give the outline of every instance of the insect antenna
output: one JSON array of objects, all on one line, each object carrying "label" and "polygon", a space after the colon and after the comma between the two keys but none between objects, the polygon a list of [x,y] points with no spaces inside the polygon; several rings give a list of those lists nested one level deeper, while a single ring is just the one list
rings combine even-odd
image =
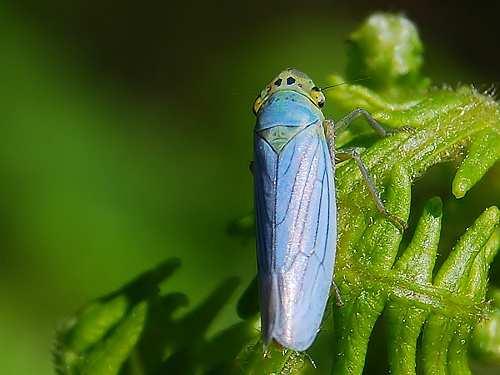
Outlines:
[{"label": "insect antenna", "polygon": [[364,81],[371,79],[371,77],[363,77],[361,78],[355,79],[350,81],[346,81],[336,84],[328,86],[321,88],[321,91],[325,91],[333,88],[339,86],[346,84],[349,84],[357,82]]}]

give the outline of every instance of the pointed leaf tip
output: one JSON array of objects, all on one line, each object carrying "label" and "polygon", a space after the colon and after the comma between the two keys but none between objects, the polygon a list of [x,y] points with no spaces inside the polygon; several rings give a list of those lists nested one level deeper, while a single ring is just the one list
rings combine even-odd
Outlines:
[{"label": "pointed leaf tip", "polygon": [[452,183],[452,192],[456,198],[462,198],[486,173],[500,158],[500,133],[489,130],[481,133],[472,143],[469,152],[461,164],[456,174]]}]

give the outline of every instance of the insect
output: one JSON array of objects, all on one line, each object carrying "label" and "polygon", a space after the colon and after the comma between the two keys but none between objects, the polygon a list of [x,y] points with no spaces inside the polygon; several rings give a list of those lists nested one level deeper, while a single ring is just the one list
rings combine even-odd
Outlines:
[{"label": "insect", "polygon": [[336,161],[353,158],[359,167],[379,211],[390,219],[401,231],[405,226],[404,222],[387,212],[357,149],[334,150],[334,134],[345,128],[357,117],[364,116],[377,133],[384,137],[387,133],[365,110],[357,109],[336,123],[325,119],[321,109],[325,102],[324,94],[307,75],[295,69],[290,68],[283,71],[265,87],[255,101],[253,109],[257,118],[254,133],[254,161],[251,166],[254,177],[257,236],[257,252],[262,334],[265,347],[273,340],[287,348],[303,352],[311,346],[319,330],[333,281],[337,230],[337,214],[335,192],[334,167]]}]

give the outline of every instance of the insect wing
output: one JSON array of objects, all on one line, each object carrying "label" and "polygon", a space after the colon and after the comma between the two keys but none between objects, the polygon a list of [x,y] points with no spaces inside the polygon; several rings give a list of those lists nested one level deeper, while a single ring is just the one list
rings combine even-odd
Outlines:
[{"label": "insect wing", "polygon": [[336,230],[336,212],[333,170],[321,123],[317,122],[305,127],[291,139],[279,153],[275,152],[265,139],[257,134],[255,142],[255,185],[258,259],[263,333],[265,342],[275,339],[284,346],[297,350],[305,350],[312,344],[319,328],[328,297],[332,279],[335,252]]}]

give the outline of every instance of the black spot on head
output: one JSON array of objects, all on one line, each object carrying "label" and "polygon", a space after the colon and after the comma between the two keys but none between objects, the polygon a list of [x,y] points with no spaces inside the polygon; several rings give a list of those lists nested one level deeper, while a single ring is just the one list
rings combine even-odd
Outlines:
[{"label": "black spot on head", "polygon": [[275,86],[280,86],[282,82],[282,80],[283,79],[279,78],[274,82]]},{"label": "black spot on head", "polygon": [[291,85],[297,81],[292,77],[291,76],[287,78],[287,84],[290,85]]}]

